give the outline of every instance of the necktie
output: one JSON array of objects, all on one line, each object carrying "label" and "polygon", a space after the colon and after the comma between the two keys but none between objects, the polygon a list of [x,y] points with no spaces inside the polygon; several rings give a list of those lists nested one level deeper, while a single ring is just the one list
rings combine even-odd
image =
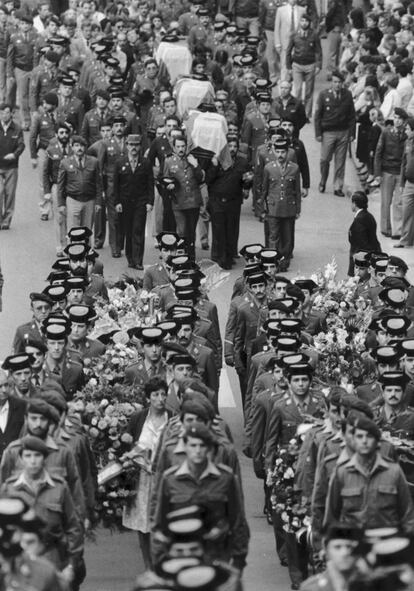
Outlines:
[{"label": "necktie", "polygon": [[80,170],[84,169],[83,168],[83,164],[82,159],[79,159],[78,161]]},{"label": "necktie", "polygon": [[38,374],[34,374],[33,379],[35,385],[38,386],[40,385],[40,382]]},{"label": "necktie", "polygon": [[56,120],[55,115],[52,111],[50,114],[50,118],[54,126],[56,124]]},{"label": "necktie", "polygon": [[148,373],[150,378],[154,377],[156,374],[156,367],[153,365],[151,365],[149,369],[149,371]]},{"label": "necktie", "polygon": [[65,146],[62,149],[62,156],[65,157],[67,156],[67,150]]},{"label": "necktie", "polygon": [[295,21],[294,6],[292,6],[291,15],[291,31],[293,32],[295,29]]}]

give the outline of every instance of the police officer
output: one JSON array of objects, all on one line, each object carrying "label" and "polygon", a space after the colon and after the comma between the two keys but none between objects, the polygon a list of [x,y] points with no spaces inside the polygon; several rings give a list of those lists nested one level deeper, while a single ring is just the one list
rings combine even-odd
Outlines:
[{"label": "police officer", "polygon": [[385,371],[379,378],[382,388],[382,398],[383,404],[375,408],[375,421],[382,430],[390,432],[403,438],[412,439],[414,435],[414,410],[407,406],[404,395],[405,387],[408,381],[408,377],[402,371]]},{"label": "police officer", "polygon": [[58,103],[56,111],[56,115],[59,121],[64,121],[70,124],[75,134],[80,134],[81,129],[85,113],[83,102],[74,93],[74,87],[75,83],[72,77],[66,75],[62,75],[59,80],[57,95],[58,97]]},{"label": "police officer", "polygon": [[86,283],[83,298],[85,305],[92,305],[97,297],[102,298],[108,302],[108,293],[103,276],[95,272],[95,266],[96,252],[84,243],[71,243],[66,247],[64,252],[69,258],[69,271],[72,276],[84,278]]},{"label": "police officer", "polygon": [[170,277],[165,264],[168,258],[175,255],[178,239],[178,235],[173,232],[162,232],[156,236],[160,253],[160,263],[145,268],[143,279],[143,288],[149,291],[158,286],[168,285],[170,281]]},{"label": "police officer", "polygon": [[168,190],[173,191],[172,202],[172,206],[177,226],[177,232],[180,237],[186,239],[188,246],[188,253],[191,257],[195,258],[195,235],[202,199],[200,185],[204,180],[204,173],[195,157],[190,154],[186,157],[187,139],[183,136],[178,136],[173,138],[173,143],[174,155],[167,157],[164,164],[163,175],[176,181],[178,186],[176,187],[172,182],[167,186]]},{"label": "police officer", "polygon": [[281,140],[275,144],[276,162],[270,162],[265,166],[261,199],[265,209],[269,232],[269,247],[275,249],[283,258],[280,262],[280,270],[287,271],[293,254],[294,242],[295,221],[300,216],[301,208],[301,196],[299,167],[292,162],[287,162],[288,150],[288,142]]}]

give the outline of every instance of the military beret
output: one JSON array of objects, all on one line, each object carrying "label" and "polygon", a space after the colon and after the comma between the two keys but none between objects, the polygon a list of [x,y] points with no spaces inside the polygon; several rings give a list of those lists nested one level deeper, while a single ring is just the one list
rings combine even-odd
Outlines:
[{"label": "military beret", "polygon": [[289,284],[286,290],[286,294],[288,297],[298,301],[298,302],[303,303],[305,300],[305,295],[303,291],[299,287],[294,284]]},{"label": "military beret", "polygon": [[274,356],[267,360],[267,361],[264,366],[264,370],[267,372],[273,372],[275,369],[277,367],[281,369],[285,369],[285,367],[283,363],[283,359]]},{"label": "military beret", "polygon": [[[387,276],[383,278],[381,282],[381,286],[385,288],[391,288],[405,290],[409,288],[410,284],[405,277]],[[388,260],[387,263],[388,265]]]},{"label": "military beret", "polygon": [[353,395],[349,394],[341,396],[341,406],[348,411],[356,411],[365,415],[369,418],[373,418],[373,413],[371,408],[370,408],[369,404]]},{"label": "military beret", "polygon": [[35,436],[27,435],[20,440],[21,445],[20,454],[21,455],[23,451],[27,450],[34,451],[41,453],[45,458],[49,453],[49,449],[46,444],[43,440]]},{"label": "military beret", "polygon": [[275,299],[268,302],[268,310],[270,311],[274,310],[278,310],[288,314],[289,312],[288,308],[284,305],[282,301],[277,299]]},{"label": "military beret", "polygon": [[354,422],[354,428],[366,431],[371,435],[378,441],[381,439],[381,431],[374,421],[367,418],[368,417],[361,416]]},{"label": "military beret", "polygon": [[186,440],[190,437],[201,439],[205,444],[211,447],[216,443],[216,438],[212,432],[207,426],[203,425],[199,425],[195,426],[188,427],[185,431],[184,436],[184,440]]},{"label": "military beret", "polygon": [[407,384],[409,380],[408,376],[404,372],[398,371],[384,372],[379,378],[380,383],[382,384],[383,388],[387,386],[394,386],[401,387],[403,390]]},{"label": "military beret", "polygon": [[41,301],[46,303],[50,305],[51,307],[53,304],[53,300],[45,293],[31,292],[33,293],[30,293],[29,297],[32,303],[36,301]]},{"label": "military beret", "polygon": [[344,79],[344,76],[341,71],[337,70],[333,70],[335,71],[332,71],[331,76],[340,79],[343,83]]},{"label": "military beret", "polygon": [[302,14],[301,14],[300,18],[302,19],[306,19],[309,22],[313,21],[312,20],[310,15],[306,12]]},{"label": "military beret", "polygon": [[45,59],[52,63],[56,64],[59,62],[60,58],[60,57],[57,52],[54,51],[49,49],[44,55]]},{"label": "military beret", "polygon": [[297,299],[290,297],[284,297],[286,298],[281,298],[279,301],[283,304],[288,312],[289,313],[293,313],[299,309],[300,303]]},{"label": "military beret", "polygon": [[58,423],[60,418],[58,413],[54,407],[41,398],[31,398],[28,402],[26,409],[26,414],[39,414],[43,416],[53,422]]},{"label": "military beret", "polygon": [[182,403],[181,410],[181,415],[188,414],[193,414],[206,422],[212,419],[204,406],[190,399],[188,399]]},{"label": "military beret", "polygon": [[47,294],[53,302],[60,302],[66,299],[67,293],[67,292],[66,288],[64,284],[60,284],[60,285],[53,284],[48,286],[43,290],[45,294]]},{"label": "military beret", "polygon": [[110,96],[108,92],[106,90],[100,89],[96,91],[96,97],[99,97],[104,99],[108,101],[110,100]]},{"label": "military beret", "polygon": [[408,115],[406,111],[402,108],[397,107],[395,108],[394,109],[394,115],[395,115],[405,120],[409,119],[408,118]]},{"label": "military beret", "polygon": [[58,391],[53,389],[49,386],[44,390],[42,386],[39,396],[39,398],[46,401],[50,405],[53,407],[61,414],[67,411],[68,405],[63,395]]},{"label": "military beret", "polygon": [[[77,144],[84,145],[82,146],[87,147],[87,143],[85,139],[82,136],[78,135],[73,135],[72,138],[72,145]],[[66,248],[65,251],[63,252],[66,252]],[[70,244],[69,246],[71,246]],[[68,246],[67,248],[69,248]]]},{"label": "military beret", "polygon": [[394,256],[393,255],[389,257],[388,262],[388,266],[396,267],[398,268],[405,273],[408,271],[408,266],[406,262],[402,259],[400,257]]},{"label": "military beret", "polygon": [[20,20],[29,24],[33,24],[33,17],[25,12],[26,11],[22,11],[18,10],[20,11],[16,11],[15,16]]},{"label": "military beret", "polygon": [[23,353],[19,353],[17,354],[8,356],[1,365],[2,369],[7,370],[11,372],[18,371],[29,368],[31,368],[32,364],[34,360],[33,356],[31,354]]}]

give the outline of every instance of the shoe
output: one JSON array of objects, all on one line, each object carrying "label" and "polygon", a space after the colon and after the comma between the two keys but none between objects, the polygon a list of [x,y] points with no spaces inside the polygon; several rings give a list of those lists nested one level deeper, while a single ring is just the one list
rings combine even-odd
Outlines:
[{"label": "shoe", "polygon": [[10,226],[6,224],[5,224],[3,225],[2,225],[0,229],[3,230],[9,230]]},{"label": "shoe", "polygon": [[42,221],[46,221],[48,220],[48,216],[47,214],[43,214],[40,216],[40,220]]},{"label": "shoe", "polygon": [[128,263],[128,268],[137,269],[137,265],[135,263],[129,262]]},{"label": "shoe", "polygon": [[99,241],[98,241],[94,243],[94,248],[97,249],[102,249],[103,247],[103,242]]},{"label": "shoe", "polygon": [[291,589],[295,591],[295,590],[299,590],[300,589],[300,585],[297,583],[292,583],[291,585]]},{"label": "shoe", "polygon": [[287,559],[282,559],[281,558],[280,563],[282,567],[287,567],[288,565]]},{"label": "shoe", "polygon": [[138,264],[134,267],[138,270],[144,270],[144,268],[142,264]]},{"label": "shoe", "polygon": [[120,258],[121,256],[121,252],[119,251],[113,251],[112,253],[112,257],[115,258]]},{"label": "shoe", "polygon": [[404,245],[400,243],[393,245],[394,248],[405,248],[405,245]]},{"label": "shoe", "polygon": [[231,270],[232,268],[232,267],[231,263],[219,263],[220,268],[222,268],[224,270]]},{"label": "shoe", "polygon": [[340,197],[345,197],[345,196],[344,192],[340,189],[336,189],[338,190],[334,190],[334,195]]},{"label": "shoe", "polygon": [[395,240],[399,240],[401,237],[401,235],[400,235],[394,234],[396,235],[391,235],[391,239]]},{"label": "shoe", "polygon": [[202,250],[209,250],[209,248],[210,248],[208,243],[202,243],[201,246]]},{"label": "shoe", "polygon": [[324,184],[322,183],[320,183],[318,187],[318,189],[320,193],[324,193],[325,192],[325,188],[326,188]]}]

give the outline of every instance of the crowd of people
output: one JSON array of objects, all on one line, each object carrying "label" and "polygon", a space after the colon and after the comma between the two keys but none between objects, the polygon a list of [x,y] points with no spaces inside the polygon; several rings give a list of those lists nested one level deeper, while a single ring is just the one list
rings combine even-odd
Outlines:
[{"label": "crowd of people", "polygon": [[[31,320],[17,328],[0,373],[0,590],[76,591],[87,577],[84,553],[86,535],[97,526],[98,502],[113,476],[103,469],[83,404],[91,368],[123,341],[134,353],[119,379],[142,406],[128,418],[121,440],[129,445],[136,478],[121,509],[122,527],[136,533],[145,571],[137,576],[134,589],[242,590],[250,537],[240,464],[230,428],[219,412],[219,389],[223,361],[237,372],[244,420],[243,454],[249,458],[263,497],[264,526],[275,540],[275,570],[287,566],[292,589],[346,591],[355,589],[394,591],[414,589],[414,472],[414,289],[407,278],[408,266],[402,258],[382,252],[374,217],[368,212],[369,196],[380,188],[380,232],[399,248],[414,246],[414,88],[413,84],[414,4],[394,1],[234,0],[155,0],[121,0],[109,3],[86,0],[6,0],[0,6],[0,231],[11,228],[18,191],[19,160],[27,143],[32,167],[37,170],[40,224],[53,224],[56,257],[42,291],[30,291]],[[320,177],[313,179],[320,193],[327,192],[331,159],[335,159],[331,200],[345,197],[345,163],[353,163],[360,187],[352,196],[349,279],[340,283],[333,275],[287,278],[295,246],[295,224],[312,182],[302,129],[311,124],[320,147]],[[113,293],[98,255],[107,240],[113,258],[125,257],[133,272],[115,284],[119,294],[142,293],[152,306],[144,326],[137,311],[135,327],[98,333],[99,321]],[[196,262],[196,239],[215,265],[228,272],[240,258],[246,265],[235,282],[225,326],[221,326],[213,292],[206,289],[208,271]],[[249,198],[262,238],[239,249],[242,204]],[[159,254],[159,263],[143,268],[149,212],[153,247]],[[319,72],[326,84],[314,101],[315,79]]]}]

